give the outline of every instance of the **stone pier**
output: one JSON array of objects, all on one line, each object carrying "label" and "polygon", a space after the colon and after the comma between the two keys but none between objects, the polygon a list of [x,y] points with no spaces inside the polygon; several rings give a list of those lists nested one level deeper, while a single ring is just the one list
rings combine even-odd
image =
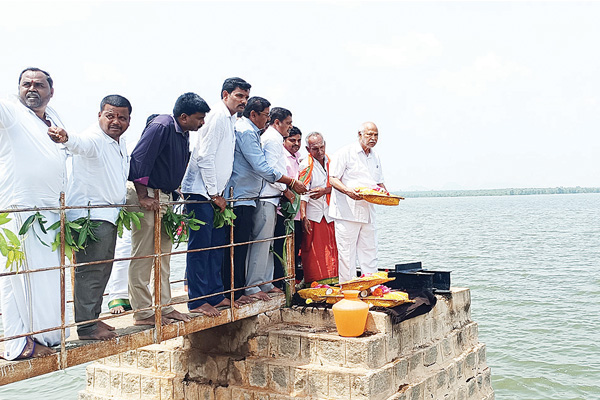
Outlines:
[{"label": "stone pier", "polygon": [[303,312],[296,308],[276,310],[165,342],[107,358],[87,367],[87,389],[80,393],[79,400],[127,400],[131,399],[182,400],[288,400],[292,399],[449,400],[494,400],[490,371],[486,364],[485,346],[478,341],[477,324],[470,318],[470,293],[468,289],[453,288],[450,296],[439,296],[435,308],[427,314],[393,325],[388,315],[378,312],[370,312],[365,334],[358,338],[344,338],[337,335],[331,310],[308,309]]}]

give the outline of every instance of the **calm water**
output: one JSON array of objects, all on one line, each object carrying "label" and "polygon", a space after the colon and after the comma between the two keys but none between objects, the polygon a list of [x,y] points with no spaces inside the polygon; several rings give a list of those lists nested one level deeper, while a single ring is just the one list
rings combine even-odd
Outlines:
[{"label": "calm water", "polygon": [[[378,207],[380,266],[391,266],[398,262],[422,261],[426,267],[452,270],[452,285],[469,287],[472,292],[472,314],[479,327],[480,340],[487,345],[487,360],[492,369],[493,384],[497,400],[600,400],[600,194],[407,199],[398,207]],[[76,399],[78,391],[85,387],[83,366],[0,388],[0,400],[39,398],[50,400]],[[175,262],[175,275],[182,274],[182,263]]]}]

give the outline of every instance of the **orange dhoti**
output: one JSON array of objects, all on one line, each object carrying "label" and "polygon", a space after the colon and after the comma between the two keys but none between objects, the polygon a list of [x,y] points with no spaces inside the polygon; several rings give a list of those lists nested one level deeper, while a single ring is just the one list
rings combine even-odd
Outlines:
[{"label": "orange dhoti", "polygon": [[338,276],[338,254],[335,236],[334,222],[327,223],[324,217],[319,223],[309,220],[311,228],[311,233],[304,231],[301,250],[302,263],[304,275],[304,281],[307,283]]}]

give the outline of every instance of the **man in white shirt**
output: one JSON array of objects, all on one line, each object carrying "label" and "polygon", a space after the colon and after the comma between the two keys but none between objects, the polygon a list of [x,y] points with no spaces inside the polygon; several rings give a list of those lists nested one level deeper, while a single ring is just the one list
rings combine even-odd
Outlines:
[{"label": "man in white shirt", "polygon": [[[68,190],[67,202],[69,206],[104,205],[125,204],[127,178],[129,170],[129,160],[125,140],[122,136],[129,126],[132,107],[127,99],[119,95],[108,95],[101,101],[98,121],[80,135],[73,134],[69,136],[64,129],[52,128],[49,134],[55,142],[64,144],[73,155],[73,171]],[[101,311],[103,294],[110,276],[113,263],[109,262],[75,267],[74,299],[75,321],[80,322],[97,319]],[[116,223],[120,208],[113,208],[93,208],[89,210],[90,219],[100,225],[93,231],[98,241],[88,240],[84,251],[79,251],[76,257],[78,263],[113,260],[117,235]],[[115,337],[114,328],[101,321],[77,325],[79,340],[108,340]],[[67,217],[71,221],[88,216],[88,209],[73,209],[67,211]]]},{"label": "man in white shirt", "polygon": [[[192,250],[225,245],[228,227],[214,228],[213,221],[215,212],[222,212],[227,205],[224,190],[232,174],[235,146],[235,136],[234,127],[238,113],[243,111],[248,101],[251,85],[240,78],[228,78],[223,83],[220,102],[214,106],[205,123],[198,133],[198,139],[182,182],[182,191],[186,200],[207,202],[186,205],[188,211],[194,211],[195,217],[207,223],[198,230],[189,232],[188,250]],[[190,299],[215,293],[223,292],[224,288],[221,273],[223,258],[223,249],[187,253],[186,271],[188,286],[188,295]],[[229,299],[220,294],[206,298],[189,301],[188,306],[190,312],[200,313],[210,316],[217,316],[221,313],[216,307],[232,305]]]},{"label": "man in white shirt", "polygon": [[374,206],[361,198],[355,189],[359,187],[379,185],[384,188],[383,175],[380,160],[374,148],[378,140],[378,130],[374,122],[364,122],[358,133],[358,141],[342,148],[333,156],[330,172],[330,183],[336,190],[332,191],[331,204],[328,214],[335,219],[335,234],[338,247],[339,273],[339,282],[345,282],[356,277],[356,264],[357,260],[362,273],[372,273],[377,272],[377,245],[375,225],[375,213]]},{"label": "man in white shirt", "polygon": [[[270,125],[261,137],[261,144],[267,162],[274,170],[283,175],[287,173],[284,153],[283,140],[288,136],[292,126],[292,114],[288,109],[276,107],[270,110]],[[294,195],[284,183],[276,182],[274,183],[263,183],[263,187],[260,193],[260,197],[274,196],[278,197],[258,200],[253,217],[253,223],[250,241],[266,239],[273,237],[276,220],[276,213],[279,202],[279,197],[283,193],[290,201],[294,202]],[[272,280],[274,267],[273,255],[269,250],[273,240],[251,244],[248,249],[247,263],[246,286],[251,286]],[[263,300],[271,300],[267,293],[278,293],[282,291],[270,283],[252,287],[245,290],[246,294],[253,298]]]},{"label": "man in white shirt", "polygon": [[[48,136],[48,127],[64,125],[55,111],[48,104],[54,92],[52,79],[48,73],[37,68],[26,68],[19,77],[19,95],[16,101],[0,101],[0,194],[0,209],[40,207],[58,207],[60,194],[66,182],[66,150],[64,146],[53,143]],[[43,272],[25,273],[0,277],[0,296],[4,337],[23,335],[61,325],[60,273],[58,269]],[[25,252],[25,261],[20,268],[21,272],[60,266],[60,253],[41,243],[38,237],[48,244],[54,240],[55,231],[42,232],[38,226],[31,226],[34,231],[20,237],[21,247]],[[26,336],[4,342],[4,359],[11,359],[46,356],[54,352],[48,347],[60,344],[61,330],[53,330],[38,334]],[[3,226],[16,234],[24,222],[33,212],[10,213],[11,222]],[[58,211],[38,211],[47,219],[48,226],[59,220]],[[6,259],[0,253],[0,265],[5,265]]]},{"label": "man in white shirt", "polygon": [[302,240],[301,252],[304,280],[308,285],[312,282],[337,277],[338,273],[338,253],[335,235],[335,224],[329,214],[329,206],[331,194],[331,186],[329,177],[330,159],[326,152],[325,142],[322,135],[318,132],[311,132],[306,139],[306,148],[309,154],[301,163],[299,178],[309,190],[302,198],[300,206],[300,215],[304,232]]}]

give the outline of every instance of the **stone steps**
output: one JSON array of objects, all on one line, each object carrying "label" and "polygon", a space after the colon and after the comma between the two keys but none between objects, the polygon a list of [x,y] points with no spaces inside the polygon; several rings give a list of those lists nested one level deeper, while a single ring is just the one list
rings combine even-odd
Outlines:
[{"label": "stone steps", "polygon": [[465,352],[445,366],[428,366],[411,364],[412,360],[397,360],[377,369],[351,368],[309,365],[296,367],[259,359],[245,371],[249,379],[233,383],[230,381],[227,387],[214,385],[210,383],[188,382],[186,389],[186,400],[236,400],[241,399],[260,400],[278,400],[298,398],[304,399],[367,400],[415,400],[420,399],[453,400],[470,398],[493,399],[490,371],[485,364],[485,346],[480,344]]},{"label": "stone steps", "polygon": [[100,360],[86,368],[86,391],[80,392],[79,400],[101,400],[108,399],[112,400],[131,399],[155,400],[168,399],[183,399],[183,386],[182,381],[188,370],[187,361],[187,353],[183,348],[183,340],[179,338],[168,341],[161,345],[151,345]]},{"label": "stone steps", "polygon": [[[441,387],[444,382],[456,386],[457,379],[467,382],[484,373],[487,368],[485,361],[485,346],[477,341],[477,325],[471,321],[459,329],[453,329],[448,335],[435,340],[419,331],[417,341],[412,338],[420,324],[417,320],[410,324],[400,323],[408,333],[411,351],[403,352],[402,340],[407,340],[407,335],[375,333],[358,338],[343,338],[324,327],[318,328],[285,324],[276,324],[248,340],[248,354],[244,357],[240,355],[203,354],[203,358],[195,361],[201,365],[189,377],[189,390],[198,392],[198,399],[212,399],[220,389],[220,399],[242,399],[255,393],[251,399],[263,398],[267,399],[292,398],[321,399],[386,399],[401,389],[409,393],[425,393],[434,381]],[[428,375],[430,380],[409,386],[409,382],[419,382]],[[264,397],[257,397],[256,393],[263,393]]]}]

